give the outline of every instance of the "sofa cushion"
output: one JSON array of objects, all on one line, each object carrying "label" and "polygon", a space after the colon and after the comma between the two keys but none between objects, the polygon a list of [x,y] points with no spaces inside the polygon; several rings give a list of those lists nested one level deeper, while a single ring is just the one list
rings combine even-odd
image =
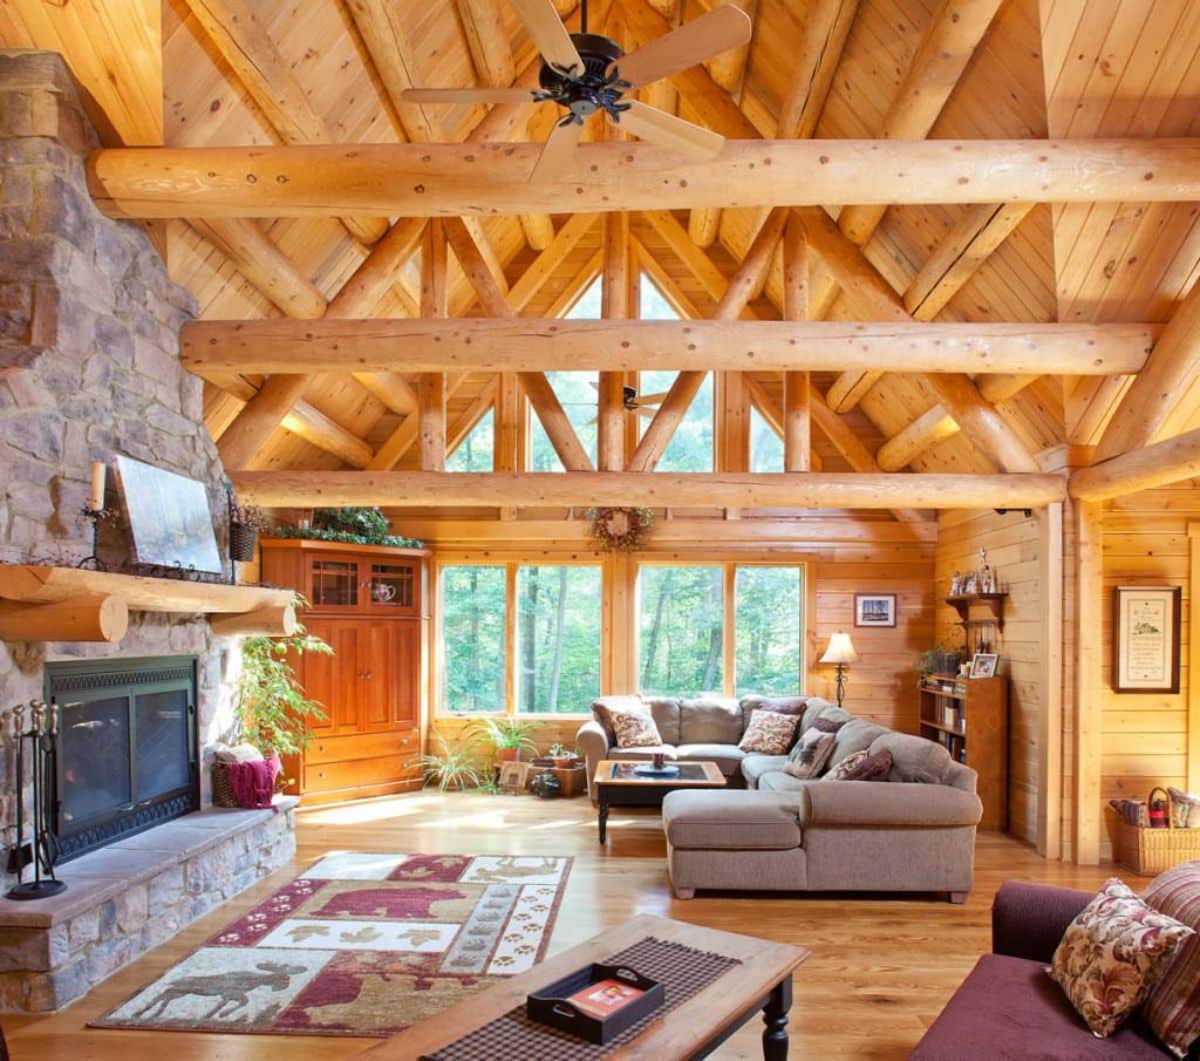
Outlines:
[{"label": "sofa cushion", "polygon": [[758,790],[763,791],[797,794],[804,792],[813,785],[820,782],[816,780],[802,780],[791,776],[782,770],[762,773],[758,780]]},{"label": "sofa cushion", "polygon": [[815,726],[803,734],[788,758],[783,768],[785,773],[798,779],[807,779],[816,777],[821,773],[832,754],[836,738],[834,734],[825,732]]},{"label": "sofa cushion", "polygon": [[680,744],[739,744],[743,730],[741,709],[737,701],[731,698],[714,697],[708,698],[685,699],[680,701]]},{"label": "sofa cushion", "polygon": [[787,850],[800,846],[802,837],[799,812],[795,801],[765,793],[747,791],[677,790],[666,794],[662,808],[664,827],[669,844],[676,848],[710,850]]},{"label": "sofa cushion", "polygon": [[736,775],[747,754],[735,744],[686,744],[676,747],[676,758],[680,761],[713,761],[727,778]]},{"label": "sofa cushion", "polygon": [[[884,785],[845,781],[830,781],[823,778],[806,784],[810,823],[857,828],[867,826],[890,827],[963,827],[976,825],[981,818],[982,804],[977,796],[953,787],[898,783]],[[897,842],[904,845],[902,836]]]},{"label": "sofa cushion", "polygon": [[739,747],[746,752],[757,752],[763,754],[786,754],[793,745],[799,716],[759,709],[752,712],[749,723],[739,742]]},{"label": "sofa cushion", "polygon": [[1171,963],[1180,946],[1195,933],[1191,928],[1149,907],[1118,878],[1110,878],[1097,895],[1068,926],[1051,962],[1050,975],[1094,1033],[1102,1038],[1110,1035],[1138,1008]]},{"label": "sofa cushion", "polygon": [[[830,762],[835,763],[860,750],[867,750],[877,738],[889,732],[887,728],[860,718],[853,718],[841,726],[838,732]],[[828,724],[829,720],[822,716],[817,722]]]},{"label": "sofa cushion", "polygon": [[990,953],[982,957],[909,1056],[909,1061],[961,1061],[965,1058],[1085,1058],[1100,1061],[1123,1059],[1130,1061],[1161,1061],[1166,1056],[1141,1023],[1129,1023],[1106,1040],[1094,1038],[1055,984],[1044,974],[1045,963]]},{"label": "sofa cushion", "polygon": [[663,743],[675,745],[680,744],[679,719],[679,699],[672,697],[647,696],[643,698],[660,733]]},{"label": "sofa cushion", "polygon": [[1143,893],[1142,898],[1151,907],[1188,925],[1199,933],[1186,941],[1172,965],[1151,992],[1143,1007],[1144,1018],[1165,1045],[1180,1057],[1184,1056],[1192,1044],[1200,1044],[1200,861],[1192,861],[1168,870],[1155,878]]},{"label": "sofa cushion", "polygon": [[618,748],[622,749],[646,747],[656,747],[665,743],[647,709],[637,711],[617,711],[609,713]]},{"label": "sofa cushion", "polygon": [[[772,697],[760,695],[748,695],[742,697],[739,701],[743,716],[743,729],[748,726],[752,712],[756,710],[765,710],[796,717],[801,720],[809,697],[803,695]],[[797,735],[800,731],[797,724]]]},{"label": "sofa cushion", "polygon": [[889,731],[876,738],[868,748],[872,756],[884,750],[891,752],[893,764],[889,779],[893,781],[939,783],[951,762],[950,754],[941,744],[920,737]]},{"label": "sofa cushion", "polygon": [[772,756],[750,753],[745,755],[741,763],[741,772],[749,788],[753,789],[758,787],[759,780],[764,774],[774,771],[781,771],[788,760],[788,756]]},{"label": "sofa cushion", "polygon": [[842,714],[842,721],[848,721],[852,716],[838,708],[832,703],[820,697],[809,697],[806,703],[801,725],[801,732],[812,727],[815,719],[828,711]]},{"label": "sofa cushion", "polygon": [[614,695],[600,697],[592,702],[592,716],[605,730],[608,736],[610,745],[616,745],[616,736],[612,722],[613,712],[648,711],[646,703],[640,695],[636,694]]},{"label": "sofa cushion", "polygon": [[891,754],[885,749],[873,755],[866,750],[860,750],[835,763],[822,780],[834,781],[887,782],[892,766]]}]

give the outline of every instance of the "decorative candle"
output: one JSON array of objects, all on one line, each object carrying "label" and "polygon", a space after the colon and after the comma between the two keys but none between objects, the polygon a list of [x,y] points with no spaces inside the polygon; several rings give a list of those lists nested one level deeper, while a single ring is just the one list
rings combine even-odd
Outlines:
[{"label": "decorative candle", "polygon": [[104,509],[105,501],[106,465],[101,461],[93,461],[91,465],[91,487],[89,501],[89,508],[93,511],[100,511]]},{"label": "decorative candle", "polygon": [[50,706],[49,723],[49,732],[50,736],[56,736],[59,728],[59,707],[56,701],[52,699]]}]

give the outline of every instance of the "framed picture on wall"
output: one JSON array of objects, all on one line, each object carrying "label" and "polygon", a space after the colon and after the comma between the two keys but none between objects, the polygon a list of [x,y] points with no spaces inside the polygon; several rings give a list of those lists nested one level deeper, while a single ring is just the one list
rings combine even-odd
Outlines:
[{"label": "framed picture on wall", "polygon": [[875,594],[869,595],[855,594],[855,627],[895,627],[897,596],[893,594]]},{"label": "framed picture on wall", "polygon": [[1113,632],[1112,687],[1117,693],[1180,692],[1180,640],[1182,591],[1180,587],[1116,586],[1113,592]]}]

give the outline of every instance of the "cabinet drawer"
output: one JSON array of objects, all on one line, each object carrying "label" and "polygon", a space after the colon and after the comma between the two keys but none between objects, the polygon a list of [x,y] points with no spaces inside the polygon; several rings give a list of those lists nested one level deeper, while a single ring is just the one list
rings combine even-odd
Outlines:
[{"label": "cabinet drawer", "polygon": [[388,731],[325,737],[314,737],[305,748],[305,762],[307,766],[328,763],[400,755],[414,759],[419,753],[419,731],[414,729],[399,731]]},{"label": "cabinet drawer", "polygon": [[421,773],[420,767],[412,765],[413,755],[404,754],[342,762],[308,765],[304,769],[304,790],[314,792],[336,789],[351,789],[376,783],[417,778]]}]

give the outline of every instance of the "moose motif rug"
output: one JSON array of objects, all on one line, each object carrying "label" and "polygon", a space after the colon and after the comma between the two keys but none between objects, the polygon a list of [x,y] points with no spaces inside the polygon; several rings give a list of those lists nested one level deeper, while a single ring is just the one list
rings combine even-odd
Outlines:
[{"label": "moose motif rug", "polygon": [[501,977],[523,972],[543,957],[570,870],[571,858],[545,857],[380,854],[346,852],[327,855],[294,880],[236,920],[141,991],[93,1023],[92,1027],[298,1035],[387,1036],[450,1006]]}]

